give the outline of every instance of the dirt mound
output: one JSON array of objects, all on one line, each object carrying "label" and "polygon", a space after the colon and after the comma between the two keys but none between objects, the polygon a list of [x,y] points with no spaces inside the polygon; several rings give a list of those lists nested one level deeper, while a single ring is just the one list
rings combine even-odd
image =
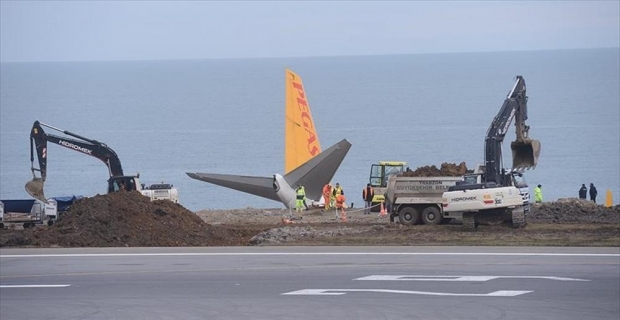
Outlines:
[{"label": "dirt mound", "polygon": [[593,223],[616,224],[620,224],[620,205],[608,208],[602,205],[596,204],[590,201],[576,198],[560,199],[554,202],[534,203],[531,208],[531,212],[527,219],[529,222],[550,223]]},{"label": "dirt mound", "polygon": [[430,166],[426,166],[420,167],[412,171],[407,171],[402,174],[403,176],[412,177],[427,177],[450,176],[461,176],[467,173],[468,171],[465,161],[459,164],[451,163],[442,163],[439,169],[434,165]]},{"label": "dirt mound", "polygon": [[58,222],[50,227],[40,227],[33,229],[24,230],[19,234],[8,234],[4,237],[0,237],[0,246],[21,246],[25,245],[40,246],[80,247],[159,246],[204,246],[239,245],[240,238],[235,235],[233,231],[216,228],[206,223],[195,214],[178,204],[163,200],[152,202],[137,192],[122,192],[113,194],[101,195],[77,200]]}]

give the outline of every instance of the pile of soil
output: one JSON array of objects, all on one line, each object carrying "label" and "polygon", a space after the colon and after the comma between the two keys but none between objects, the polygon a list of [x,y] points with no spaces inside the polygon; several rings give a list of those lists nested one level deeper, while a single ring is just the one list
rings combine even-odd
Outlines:
[{"label": "pile of soil", "polygon": [[137,191],[101,195],[77,200],[58,222],[50,227],[42,226],[33,229],[19,230],[20,233],[0,232],[0,246],[25,246],[99,247],[146,246],[217,246],[246,244],[248,236],[238,236],[234,231],[214,227],[206,223],[195,214],[178,204],[162,200],[152,202]]},{"label": "pile of soil", "polygon": [[527,218],[528,222],[549,223],[583,223],[606,224],[620,224],[620,204],[609,208],[584,199],[572,198],[565,198],[553,202],[535,203],[531,205],[531,213]]},{"label": "pile of soil", "polygon": [[402,174],[402,176],[411,177],[428,177],[451,176],[461,176],[469,172],[465,162],[461,162],[460,164],[450,163],[442,163],[439,169],[434,165],[420,167],[412,171],[407,171]]}]

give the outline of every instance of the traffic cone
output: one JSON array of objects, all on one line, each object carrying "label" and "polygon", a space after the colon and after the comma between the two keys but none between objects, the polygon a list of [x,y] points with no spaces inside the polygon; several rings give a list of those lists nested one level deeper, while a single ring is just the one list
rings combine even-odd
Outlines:
[{"label": "traffic cone", "polygon": [[348,217],[347,219],[346,213],[343,207],[341,210],[340,218],[342,223],[343,222],[348,222]]},{"label": "traffic cone", "polygon": [[608,189],[606,193],[606,196],[605,207],[612,207],[613,203],[613,198],[612,193],[610,189]]},{"label": "traffic cone", "polygon": [[384,206],[384,202],[381,202],[380,211],[379,217],[384,217],[388,214],[387,213]]}]

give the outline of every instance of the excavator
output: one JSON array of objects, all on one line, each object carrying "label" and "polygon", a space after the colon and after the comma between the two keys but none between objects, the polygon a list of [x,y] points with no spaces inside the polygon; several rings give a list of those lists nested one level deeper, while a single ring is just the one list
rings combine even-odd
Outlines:
[{"label": "excavator", "polygon": [[[525,79],[517,74],[515,83],[487,131],[485,141],[485,162],[478,171],[479,177],[465,177],[463,181],[449,188],[442,196],[442,204],[444,212],[462,212],[464,229],[475,230],[480,220],[497,218],[512,223],[513,227],[517,228],[525,226],[525,216],[529,210],[529,194],[528,187],[523,178],[523,171],[536,168],[541,149],[540,141],[529,138],[529,126],[524,123],[528,119],[527,110],[527,100]],[[514,118],[517,138],[511,144],[513,167],[508,170],[504,169],[502,161],[502,145],[506,134]]]},{"label": "excavator", "polygon": [[[115,151],[113,150],[104,143],[81,136],[77,134],[42,123],[36,120],[32,127],[30,135],[31,157],[31,170],[33,175],[33,179],[27,182],[25,186],[27,193],[37,200],[47,203],[44,193],[44,183],[46,179],[47,167],[47,143],[51,142],[75,151],[100,159],[108,167],[109,175],[107,191],[109,193],[121,191],[139,191],[143,195],[148,197],[152,200],[169,200],[178,204],[178,190],[170,184],[161,183],[147,187],[139,183],[139,174],[135,176],[128,176],[124,175],[121,162]],[[46,133],[42,127],[53,129],[73,138],[68,138]],[[35,168],[34,160],[34,154],[36,150],[38,160],[39,168]],[[39,178],[36,174],[37,170],[40,174]]]}]

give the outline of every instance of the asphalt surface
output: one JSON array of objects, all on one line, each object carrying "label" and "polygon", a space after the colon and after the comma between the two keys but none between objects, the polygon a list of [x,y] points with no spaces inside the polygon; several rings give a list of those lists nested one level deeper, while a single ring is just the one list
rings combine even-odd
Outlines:
[{"label": "asphalt surface", "polygon": [[0,249],[0,319],[339,319],[620,319],[620,248],[468,247],[244,247],[218,248],[121,248],[97,249]]}]

